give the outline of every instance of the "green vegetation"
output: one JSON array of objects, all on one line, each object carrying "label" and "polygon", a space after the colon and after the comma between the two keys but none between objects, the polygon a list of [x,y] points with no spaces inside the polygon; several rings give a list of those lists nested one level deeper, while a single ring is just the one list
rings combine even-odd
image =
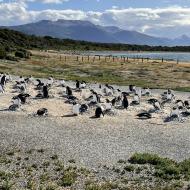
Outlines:
[{"label": "green vegetation", "polygon": [[67,187],[73,185],[75,183],[77,176],[77,174],[73,171],[66,171],[63,176],[60,180],[59,185],[60,183],[60,187],[61,186]]},{"label": "green vegetation", "polygon": [[162,158],[157,155],[145,153],[142,154],[136,153],[129,159],[129,162],[132,164],[138,164],[142,165],[147,164],[154,166],[155,170],[154,174],[157,178],[158,177],[168,180],[169,179],[179,179],[183,176],[186,180],[189,180],[190,178],[190,159],[186,160],[185,160],[182,162],[178,163],[170,159],[166,158]]},{"label": "green vegetation", "polygon": [[88,60],[87,56],[83,58],[83,62],[81,56],[77,62],[77,56],[67,56],[65,61],[64,54],[60,55],[56,53],[52,53],[36,51],[31,51],[32,55],[29,60],[22,59],[18,62],[12,61],[0,61],[0,72],[8,73],[19,76],[21,75],[27,77],[31,75],[37,78],[48,78],[50,75],[57,79],[73,80],[74,81],[77,79],[82,81],[83,80],[94,83],[95,82],[114,84],[123,85],[127,85],[131,84],[136,85],[141,87],[158,88],[163,89],[170,88],[176,90],[186,91],[190,91],[190,86],[189,84],[190,78],[189,71],[190,73],[190,68],[189,64],[177,64],[170,62],[158,63],[154,63],[150,60],[143,63],[138,61],[130,60],[124,63],[122,60],[115,60],[115,62],[111,59],[107,59],[106,63],[104,59],[100,59],[93,60],[93,56]]},{"label": "green vegetation", "polygon": [[108,190],[117,189],[117,187],[118,187],[116,183],[106,182],[99,184],[100,183],[90,182],[86,182],[86,185],[85,190]]},{"label": "green vegetation", "polygon": [[5,59],[7,54],[5,49],[3,48],[5,47],[0,47],[0,59]]},{"label": "green vegetation", "polygon": [[[1,158],[3,158],[3,162],[0,162],[0,189],[5,190],[12,190],[19,189],[34,190],[38,189],[45,190],[77,189],[90,190],[132,190],[136,189],[141,190],[178,190],[188,188],[190,187],[190,159],[188,159],[178,163],[170,159],[160,157],[157,155],[145,153],[143,154],[135,153],[128,161],[120,160],[112,167],[107,167],[101,166],[95,170],[83,168],[77,168],[72,158],[70,162],[63,164],[63,160],[51,158],[55,156],[51,156],[43,149],[31,149],[30,153],[19,151],[13,149],[9,151],[2,153]],[[27,160],[24,159],[26,154],[30,156]],[[8,164],[5,160],[12,160]]]},{"label": "green vegetation", "polygon": [[32,54],[28,51],[24,49],[20,49],[15,52],[15,57],[22,58],[24,58],[29,59],[31,55]]},{"label": "green vegetation", "polygon": [[7,49],[7,50],[12,51],[18,48],[33,49],[37,49],[44,50],[48,49],[61,50],[80,50],[85,51],[92,50],[121,51],[181,51],[188,52],[190,51],[190,47],[186,46],[167,47],[157,46],[138,45],[116,44],[96,43],[66,39],[60,40],[62,39],[53,38],[49,36],[41,37],[37,37],[33,35],[26,35],[22,33],[15,31],[7,29],[0,29],[0,46],[2,46]]},{"label": "green vegetation", "polygon": [[32,75],[35,77],[45,78],[51,76],[51,75],[57,79],[74,80],[84,80],[87,82],[96,82],[113,84],[124,85],[134,84],[141,87],[160,88],[170,88],[181,91],[190,91],[189,80],[190,82],[190,67],[186,64],[177,64],[173,62],[166,62],[146,60],[142,64],[142,60],[135,60],[129,59],[126,63],[122,60],[109,58],[94,59],[94,57],[78,57],[78,61],[76,56],[72,55],[66,57],[62,54],[52,51],[51,53],[45,50],[51,49],[54,50],[74,50],[78,51],[95,50],[121,50],[162,51],[190,51],[190,47],[174,47],[170,48],[166,47],[154,47],[117,44],[109,44],[93,43],[81,41],[76,41],[67,39],[61,40],[46,36],[47,37],[39,37],[22,34],[22,33],[6,29],[0,29],[0,59],[7,59],[5,60],[0,60],[0,72],[4,72],[20,76],[28,76]]}]

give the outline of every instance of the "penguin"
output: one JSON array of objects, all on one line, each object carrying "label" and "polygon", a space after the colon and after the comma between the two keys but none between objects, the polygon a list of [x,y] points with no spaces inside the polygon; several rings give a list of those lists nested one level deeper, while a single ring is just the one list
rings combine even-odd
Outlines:
[{"label": "penguin", "polygon": [[84,113],[88,111],[89,108],[88,105],[84,104],[83,103],[80,107],[80,113]]},{"label": "penguin", "polygon": [[143,92],[142,95],[145,96],[151,96],[152,93],[151,92],[149,88],[143,88]]},{"label": "penguin", "polygon": [[48,114],[48,110],[45,108],[44,108],[37,110],[37,114],[36,112],[37,116],[47,116]]},{"label": "penguin", "polygon": [[154,109],[160,111],[161,109],[161,105],[159,101],[157,101],[153,103]]},{"label": "penguin", "polygon": [[65,80],[62,79],[60,82],[60,86],[63,87],[65,87],[66,83]]},{"label": "penguin", "polygon": [[184,105],[187,109],[190,105],[190,104],[188,100],[187,100],[185,102],[184,100]]},{"label": "penguin", "polygon": [[36,85],[38,89],[40,89],[44,86],[44,82],[43,84],[40,79],[35,80],[39,83]]},{"label": "penguin", "polygon": [[68,85],[66,88],[66,93],[68,96],[72,96],[73,94],[71,89]]},{"label": "penguin", "polygon": [[104,117],[103,109],[101,107],[97,107],[95,111],[95,116],[96,118],[100,118],[102,115]]},{"label": "penguin", "polygon": [[74,102],[73,104],[73,108],[72,109],[73,115],[74,115],[78,116],[80,113],[80,107],[81,107],[78,103]]},{"label": "penguin", "polygon": [[116,104],[116,99],[118,98],[115,98],[111,100],[112,106],[115,106]]},{"label": "penguin", "polygon": [[5,91],[4,92],[4,88],[0,83],[0,93],[4,93]]},{"label": "penguin", "polygon": [[149,113],[147,112],[143,112],[138,114],[137,113],[137,117],[140,119],[151,119],[152,117],[153,116]]},{"label": "penguin", "polygon": [[123,98],[122,105],[124,109],[128,109],[129,103],[126,95],[124,95]]},{"label": "penguin", "polygon": [[172,118],[176,118],[177,116],[178,120],[181,120],[180,111],[181,110],[177,107],[173,107],[171,111],[170,116]]},{"label": "penguin", "polygon": [[80,87],[80,83],[77,79],[76,81],[76,89],[79,89]]},{"label": "penguin", "polygon": [[80,88],[83,89],[87,88],[86,87],[86,82],[84,81],[82,81],[81,85],[80,83]]},{"label": "penguin", "polygon": [[12,103],[14,103],[10,106],[9,107],[10,112],[11,111],[15,111],[21,107],[21,102],[20,98],[17,98],[13,99]]},{"label": "penguin", "polygon": [[138,95],[139,94],[135,94],[135,97],[134,95],[133,100],[130,105],[133,106],[139,105],[140,103],[140,99]]},{"label": "penguin", "polygon": [[129,85],[129,91],[131,92],[135,92],[136,88],[137,87],[133,85]]},{"label": "penguin", "polygon": [[6,75],[3,75],[1,79],[1,85],[4,87],[6,83]]},{"label": "penguin", "polygon": [[157,102],[158,102],[158,100],[154,98],[150,98],[152,99],[147,100],[148,103],[152,105]]},{"label": "penguin", "polygon": [[48,86],[52,86],[54,82],[54,81],[53,77],[49,77],[47,84]]},{"label": "penguin", "polygon": [[184,106],[184,102],[181,100],[176,100],[175,103],[178,107],[182,106],[183,107]]},{"label": "penguin", "polygon": [[13,99],[15,99],[19,98],[22,104],[25,104],[26,103],[26,99],[31,96],[28,94],[20,94],[17,96],[13,97]]},{"label": "penguin", "polygon": [[44,88],[42,89],[43,93],[43,98],[49,98],[49,94],[47,85],[42,87]]}]

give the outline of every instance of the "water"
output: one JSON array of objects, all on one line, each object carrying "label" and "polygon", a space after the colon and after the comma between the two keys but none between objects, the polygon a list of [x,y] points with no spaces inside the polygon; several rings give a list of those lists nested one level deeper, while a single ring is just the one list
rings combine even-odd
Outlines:
[{"label": "water", "polygon": [[104,52],[94,52],[90,53],[90,55],[94,55],[109,56],[109,55],[114,56],[120,57],[120,56],[132,58],[148,58],[152,59],[161,60],[163,58],[165,60],[169,60],[176,61],[178,60],[182,62],[190,62],[190,53],[172,52],[121,52],[106,52],[102,51]]}]

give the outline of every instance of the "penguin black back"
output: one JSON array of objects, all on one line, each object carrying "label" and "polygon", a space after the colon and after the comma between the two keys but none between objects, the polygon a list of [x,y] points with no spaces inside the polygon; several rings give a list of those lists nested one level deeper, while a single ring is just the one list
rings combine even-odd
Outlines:
[{"label": "penguin black back", "polygon": [[122,102],[124,109],[127,109],[129,105],[129,103],[126,95],[124,95],[123,98],[123,102]]},{"label": "penguin black back", "polygon": [[43,97],[45,98],[49,98],[49,97],[48,87],[47,86],[43,86]]},{"label": "penguin black back", "polygon": [[95,116],[96,118],[100,118],[102,114],[103,117],[104,115],[103,111],[101,107],[97,107],[95,111]]}]

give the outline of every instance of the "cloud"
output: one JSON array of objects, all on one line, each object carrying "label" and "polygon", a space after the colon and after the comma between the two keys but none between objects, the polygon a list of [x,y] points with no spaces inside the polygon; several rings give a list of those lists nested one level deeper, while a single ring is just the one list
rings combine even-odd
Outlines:
[{"label": "cloud", "polygon": [[[0,25],[13,25],[24,24],[30,22],[35,22],[44,19],[55,20],[59,19],[76,20],[88,20],[96,24],[103,25],[113,25],[129,30],[134,30],[157,36],[174,37],[184,34],[188,35],[190,28],[190,8],[185,7],[175,6],[163,8],[130,8],[124,9],[114,8],[100,12],[89,11],[85,12],[81,10],[69,10],[71,9],[63,10],[54,10],[50,9],[38,11],[29,10],[27,6],[26,2],[22,1],[18,2],[19,1],[11,3],[0,3]],[[52,2],[52,0],[41,0],[41,2]],[[56,0],[56,2],[64,2],[61,0]]]},{"label": "cloud", "polygon": [[[39,3],[39,1],[45,4],[54,4],[52,3],[58,4],[69,1],[70,0],[39,0],[38,1]],[[34,2],[38,0],[35,0],[27,0],[25,1],[30,1]]]}]

